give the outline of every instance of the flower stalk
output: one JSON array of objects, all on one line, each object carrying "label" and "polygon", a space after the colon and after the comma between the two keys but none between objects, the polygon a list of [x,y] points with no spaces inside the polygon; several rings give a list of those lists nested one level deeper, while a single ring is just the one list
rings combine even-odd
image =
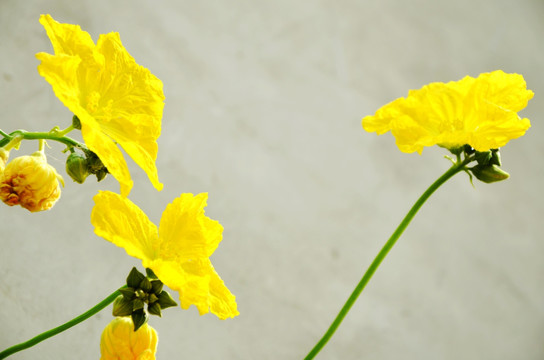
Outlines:
[{"label": "flower stalk", "polygon": [[57,327],[44,332],[27,341],[18,344],[6,349],[0,353],[0,360],[6,358],[15,353],[29,348],[74,326],[88,319],[112,303],[121,293],[118,289],[110,295],[93,307],[84,313],[65,323]]},{"label": "flower stalk", "polygon": [[462,171],[467,171],[466,165],[475,160],[474,155],[467,156],[464,160],[461,160],[459,155],[457,155],[457,161],[423,193],[408,212],[397,228],[381,249],[371,264],[334,320],[324,335],[303,360],[309,360],[314,358],[327,343],[333,335],[380,265],[424,203],[439,187],[456,174]]},{"label": "flower stalk", "polygon": [[66,145],[71,148],[74,147],[79,148],[83,150],[87,150],[86,145],[75,140],[69,137],[65,136],[65,134],[72,130],[71,126],[65,130],[59,131],[55,129],[51,131],[47,132],[30,132],[23,130],[17,130],[9,134],[6,133],[0,130],[1,135],[4,136],[4,139],[0,140],[0,148],[7,144],[13,139],[19,136],[21,140],[51,140],[60,142]]}]

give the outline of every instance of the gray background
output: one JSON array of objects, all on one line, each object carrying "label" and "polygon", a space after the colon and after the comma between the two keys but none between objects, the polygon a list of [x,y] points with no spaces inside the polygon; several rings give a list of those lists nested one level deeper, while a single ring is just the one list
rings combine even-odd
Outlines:
[{"label": "gray background", "polygon": [[[211,261],[237,298],[241,316],[223,322],[211,315],[199,317],[196,309],[171,309],[150,321],[160,335],[159,359],[302,359],[321,336],[368,265],[415,199],[449,166],[442,148],[425,149],[422,156],[398,152],[391,135],[378,136],[363,131],[359,120],[386,103],[431,81],[448,81],[497,69],[523,74],[536,95],[521,115],[532,119],[532,129],[502,149],[503,167],[512,174],[508,181],[492,185],[477,183],[473,189],[464,174],[458,175],[436,193],[417,216],[318,359],[544,359],[544,275],[542,231],[543,130],[542,125],[544,3],[540,0],[375,1],[114,1],[96,0],[74,1],[0,0],[0,90],[1,128],[8,132],[20,128],[37,131],[70,124],[71,115],[36,71],[35,52],[53,52],[39,20],[40,13],[49,13],[60,22],[80,24],[96,40],[99,34],[117,30],[128,52],[163,81],[166,98],[157,165],[165,190],[156,192],[141,169],[129,163],[136,184],[130,196],[157,224],[165,206],[182,192],[210,192],[207,214],[225,225],[224,239]],[[86,310],[121,285],[132,265],[142,265],[108,242],[94,235],[89,219],[97,189],[118,190],[118,183],[111,177],[99,184],[90,178],[82,187],[67,178],[61,199],[51,211],[32,214],[23,209],[0,205],[0,349],[21,342]],[[99,359],[99,334],[112,317],[109,309],[67,332],[11,358],[15,359]],[[52,143],[48,160],[65,176],[63,147]],[[32,153],[38,144],[28,141],[15,156]]]}]

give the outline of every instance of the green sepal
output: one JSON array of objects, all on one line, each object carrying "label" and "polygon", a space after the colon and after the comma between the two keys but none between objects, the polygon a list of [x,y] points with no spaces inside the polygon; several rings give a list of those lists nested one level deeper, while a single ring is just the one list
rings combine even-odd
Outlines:
[{"label": "green sepal", "polygon": [[501,163],[501,159],[499,149],[492,149],[492,157],[490,161],[490,164],[499,166],[503,165]]},{"label": "green sepal", "polygon": [[501,169],[501,168],[494,164],[486,166],[477,165],[469,169],[476,178],[481,181],[487,183],[491,183],[500,181],[505,180],[509,178],[509,174]]},{"label": "green sepal", "polygon": [[136,297],[135,293],[135,289],[130,287],[123,287],[125,288],[120,288],[119,291],[125,298],[131,300],[135,298]]},{"label": "green sepal", "polygon": [[79,119],[75,114],[72,119],[72,127],[75,129],[81,130],[81,123]]},{"label": "green sepal", "polygon": [[480,152],[477,151],[475,154],[475,159],[478,163],[480,165],[488,165],[492,157],[492,151],[488,151]]},{"label": "green sepal", "polygon": [[141,273],[134,267],[133,267],[128,276],[126,282],[127,280],[127,286],[135,289],[139,287],[141,282],[146,277]]},{"label": "green sepal", "polygon": [[148,316],[146,312],[142,309],[140,310],[132,313],[131,317],[133,321],[134,325],[134,331],[136,331],[148,321]]},{"label": "green sepal", "polygon": [[464,146],[456,147],[449,148],[444,146],[439,145],[439,146],[447,148],[451,153],[457,156],[461,154],[463,152],[464,148]]},{"label": "green sepal", "polygon": [[102,168],[104,169],[101,169],[95,173],[96,179],[97,177],[97,182],[99,182],[103,180],[107,175],[108,174],[108,170],[106,168]]},{"label": "green sepal", "polygon": [[97,178],[98,183],[105,178],[108,173],[108,171],[98,156],[93,152],[89,150],[84,150],[87,161],[87,169],[90,174],[94,174]]},{"label": "green sepal", "polygon": [[165,309],[169,307],[177,306],[178,305],[173,299],[169,293],[165,291],[162,291],[159,296],[158,301],[159,306],[160,304],[161,309]]},{"label": "green sepal", "polygon": [[78,153],[74,152],[67,157],[66,163],[66,171],[69,176],[76,182],[82,185],[87,177],[88,177],[89,173],[87,169],[87,162],[86,158]]},{"label": "green sepal", "polygon": [[161,307],[158,302],[154,302],[153,304],[148,305],[147,311],[151,314],[154,315],[161,317],[162,317],[161,311]]},{"label": "green sepal", "polygon": [[131,300],[126,299],[123,295],[119,295],[114,301],[113,306],[113,310],[112,312],[113,316],[127,316],[132,314],[133,310],[133,305]]},{"label": "green sepal", "polygon": [[139,286],[144,292],[149,293],[152,289],[152,285],[150,281],[147,277],[144,277],[144,278],[141,282]]},{"label": "green sepal", "polygon": [[93,174],[106,167],[104,165],[98,156],[93,152],[89,150],[84,150],[88,164],[88,170]]},{"label": "green sepal", "polygon": [[151,283],[152,287],[151,292],[154,294],[159,295],[161,292],[163,288],[163,283],[159,280],[152,280]]},{"label": "green sepal", "polygon": [[152,280],[157,280],[158,278],[155,274],[152,269],[148,268],[146,268],[146,273],[148,278]]},{"label": "green sepal", "polygon": [[473,154],[477,151],[469,145],[468,144],[463,146],[463,150],[466,156]]}]

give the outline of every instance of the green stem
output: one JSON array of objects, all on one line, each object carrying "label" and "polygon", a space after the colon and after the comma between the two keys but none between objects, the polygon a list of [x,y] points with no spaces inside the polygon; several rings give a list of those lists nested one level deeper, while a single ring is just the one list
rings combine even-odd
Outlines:
[{"label": "green stem", "polygon": [[468,157],[462,161],[459,160],[427,189],[415,203],[406,215],[400,224],[382,248],[373,261],[332,323],[327,331],[320,340],[308,354],[305,358],[305,360],[313,359],[327,343],[339,326],[377,269],[386,256],[407,227],[420,208],[433,193],[443,184],[449,179],[459,172],[465,170],[465,166],[473,160],[473,157]]},{"label": "green stem", "polygon": [[0,353],[0,359],[4,359],[9,356],[17,352],[24,350],[33,346],[74,326],[96,314],[114,301],[121,293],[117,290],[92,308],[84,313],[65,323],[57,327],[44,332],[29,340],[6,349]]},{"label": "green stem", "polygon": [[58,136],[65,136],[65,135],[73,130],[74,130],[74,128],[73,124],[67,127],[67,128],[63,130],[59,130],[57,133]]},{"label": "green stem", "polygon": [[12,139],[17,136],[19,136],[25,140],[51,140],[60,142],[70,147],[76,147],[86,151],[87,147],[84,144],[64,135],[73,129],[71,126],[66,129],[61,131],[39,132],[30,132],[23,130],[17,130],[9,134],[7,134],[0,130],[0,134],[4,136],[4,139],[0,140],[0,147],[4,146]]}]

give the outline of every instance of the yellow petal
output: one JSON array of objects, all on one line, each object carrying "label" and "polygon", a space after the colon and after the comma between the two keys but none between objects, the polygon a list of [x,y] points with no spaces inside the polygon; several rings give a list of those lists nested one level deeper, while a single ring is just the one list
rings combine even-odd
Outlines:
[{"label": "yellow petal", "polygon": [[122,153],[109,136],[101,132],[99,124],[91,117],[84,113],[82,113],[81,121],[86,123],[86,126],[81,129],[83,137],[89,149],[95,153],[106,167],[109,173],[119,181],[121,189],[121,195],[124,197],[128,196],[133,185],[127,165]]},{"label": "yellow petal", "polygon": [[158,190],[162,190],[162,185],[159,181],[155,164],[158,149],[156,141],[161,132],[161,121],[164,104],[164,95],[162,89],[162,82],[145,68],[138,65],[129,53],[125,50],[117,33],[112,33],[101,35],[97,44],[97,51],[104,56],[105,63],[102,81],[106,88],[101,92],[104,105],[101,112],[97,111],[95,115],[104,132],[117,141],[131,157],[146,173],[152,183]]},{"label": "yellow petal", "polygon": [[159,227],[160,257],[164,259],[178,260],[181,261],[188,259],[207,258],[214,252],[222,238],[223,227],[216,221],[205,216],[204,209],[206,206],[207,194],[203,193],[195,196],[192,194],[183,194],[168,205],[163,213]]},{"label": "yellow petal", "polygon": [[117,194],[107,191],[101,191],[94,197],[95,205],[92,211],[91,218],[91,222],[95,228],[95,233],[99,236],[126,250],[127,254],[145,261],[156,257],[157,250],[156,249],[158,233],[156,227],[148,218],[144,212],[129,200]]},{"label": "yellow petal", "polygon": [[85,57],[92,56],[93,53],[94,43],[90,35],[86,32],[81,30],[80,25],[64,24],[58,23],[48,14],[46,15],[41,15],[39,22],[43,25],[52,44],[54,51],[57,55],[63,54],[72,56]]},{"label": "yellow petal", "polygon": [[209,259],[190,260],[180,263],[160,259],[149,263],[144,263],[144,266],[152,268],[155,273],[162,282],[170,288],[179,292],[179,298],[182,309],[188,309],[191,305],[195,305],[201,315],[211,312],[223,320],[227,318],[239,315],[234,295],[229,290],[225,285],[223,281],[215,271]]}]

